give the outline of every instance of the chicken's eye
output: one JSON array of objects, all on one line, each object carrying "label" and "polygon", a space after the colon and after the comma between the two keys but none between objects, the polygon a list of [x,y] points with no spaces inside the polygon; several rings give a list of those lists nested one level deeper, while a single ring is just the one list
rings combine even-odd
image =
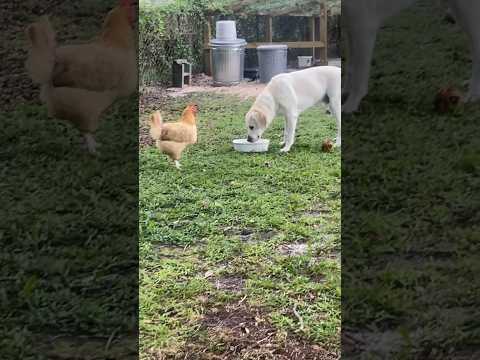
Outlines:
[{"label": "chicken's eye", "polygon": [[254,126],[249,126],[250,131],[251,130],[254,130]]}]

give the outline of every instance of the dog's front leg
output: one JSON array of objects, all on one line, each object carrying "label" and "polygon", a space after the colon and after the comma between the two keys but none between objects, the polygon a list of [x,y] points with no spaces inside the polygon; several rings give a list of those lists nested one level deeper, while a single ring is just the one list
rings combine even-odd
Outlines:
[{"label": "dog's front leg", "polygon": [[291,148],[294,142],[295,136],[296,127],[298,119],[298,114],[294,113],[290,113],[286,115],[285,134],[285,143],[283,147],[280,151],[281,152],[288,152]]},{"label": "dog's front leg", "polygon": [[284,147],[286,145],[287,139],[287,117],[285,117],[285,121],[283,133],[283,138],[280,144],[280,146]]}]

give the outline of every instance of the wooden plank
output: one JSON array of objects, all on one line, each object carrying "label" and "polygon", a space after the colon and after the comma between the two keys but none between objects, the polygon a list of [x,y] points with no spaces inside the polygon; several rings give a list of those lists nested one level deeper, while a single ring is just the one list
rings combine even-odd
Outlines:
[{"label": "wooden plank", "polygon": [[212,37],[213,16],[208,16],[207,21],[204,31],[204,70],[207,75],[210,76],[212,75],[212,52],[209,44]]},{"label": "wooden plank", "polygon": [[270,43],[273,42],[273,21],[272,16],[267,16],[266,19],[266,37],[265,41]]},{"label": "wooden plank", "polygon": [[328,17],[326,5],[323,1],[320,7],[319,32],[320,35],[319,40],[325,45],[318,50],[320,57],[320,64],[324,65],[328,64],[328,26],[327,21],[328,23]]},{"label": "wooden plank", "polygon": [[310,19],[310,39],[312,42],[312,60],[314,65],[316,62],[316,49],[315,44],[316,38],[315,34],[316,30],[316,17],[314,16],[313,15]]},{"label": "wooden plank", "polygon": [[301,41],[299,42],[275,42],[271,43],[261,42],[256,42],[248,43],[247,46],[248,49],[254,49],[261,45],[268,45],[272,44],[275,45],[279,45],[283,44],[288,46],[288,48],[312,48],[313,45],[317,48],[322,48],[324,47],[324,43],[320,41],[314,41],[316,42],[308,41]]}]

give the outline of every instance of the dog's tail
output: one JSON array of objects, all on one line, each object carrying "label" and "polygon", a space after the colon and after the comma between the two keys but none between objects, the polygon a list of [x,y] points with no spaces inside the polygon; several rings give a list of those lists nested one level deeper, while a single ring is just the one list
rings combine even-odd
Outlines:
[{"label": "dog's tail", "polygon": [[41,97],[43,101],[53,86],[53,74],[55,63],[55,52],[56,44],[55,33],[47,16],[43,16],[39,21],[28,26],[25,32],[29,43],[28,57],[25,64],[28,73],[33,82],[41,86]]},{"label": "dog's tail", "polygon": [[150,117],[150,136],[155,140],[160,140],[162,135],[163,120],[160,111],[155,111]]}]

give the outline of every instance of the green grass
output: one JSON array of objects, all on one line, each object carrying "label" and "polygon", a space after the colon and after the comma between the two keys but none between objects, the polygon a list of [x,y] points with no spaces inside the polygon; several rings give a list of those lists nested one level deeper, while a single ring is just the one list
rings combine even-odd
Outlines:
[{"label": "green grass", "polygon": [[[478,262],[473,259],[478,253],[478,208],[479,141],[477,129],[480,112],[477,105],[468,105],[446,115],[434,114],[433,107],[434,94],[442,87],[451,84],[461,89],[471,70],[466,36],[457,28],[442,22],[443,11],[432,11],[432,2],[426,1],[390,21],[379,35],[369,95],[364,101],[362,112],[344,119],[344,131],[342,199],[343,223],[342,234],[343,278],[342,309],[343,325],[370,339],[371,348],[364,350],[365,358],[396,358],[401,359],[450,358],[463,352],[468,359],[477,347],[479,330],[477,301],[480,289],[478,282]],[[390,339],[383,338],[383,356],[373,351],[379,347],[381,335],[390,332]]]},{"label": "green grass", "polygon": [[[321,144],[326,137],[333,138],[335,133],[334,121],[319,107],[302,114],[296,143],[289,154],[281,156],[279,144],[283,122],[279,118],[265,136],[271,139],[271,148],[266,154],[243,154],[232,151],[231,140],[245,135],[243,118],[251,103],[228,97],[209,95],[196,95],[192,98],[171,101],[162,111],[167,119],[175,120],[187,102],[195,101],[200,105],[199,126],[199,143],[189,148],[182,158],[183,169],[179,172],[155,147],[145,147],[140,154],[140,319],[142,356],[155,353],[165,355],[182,352],[187,347],[207,335],[202,319],[214,310],[240,301],[263,311],[267,320],[280,333],[285,332],[335,351],[339,347],[340,302],[340,258],[330,255],[339,251],[340,209],[340,152],[322,153]],[[309,246],[305,254],[290,257],[279,253],[279,246],[292,243],[304,243]],[[208,353],[222,352],[220,334],[210,334],[208,340],[212,345]],[[223,282],[233,278],[239,283],[237,289],[217,287],[217,281]],[[304,322],[302,331],[297,317],[291,312],[294,307]]]}]

